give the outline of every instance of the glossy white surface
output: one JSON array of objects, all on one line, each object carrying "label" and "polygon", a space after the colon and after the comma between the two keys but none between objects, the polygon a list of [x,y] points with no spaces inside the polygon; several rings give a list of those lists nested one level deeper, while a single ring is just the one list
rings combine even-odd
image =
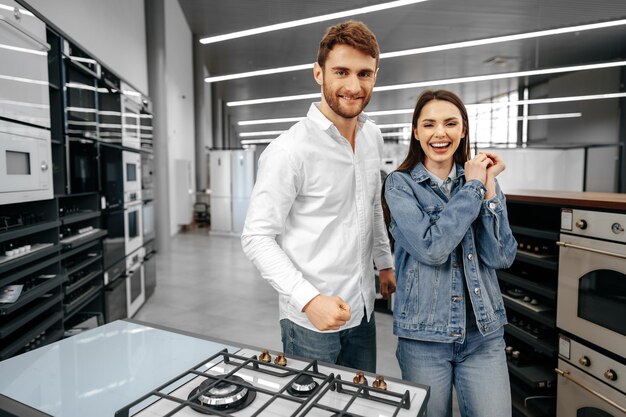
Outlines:
[{"label": "glossy white surface", "polygon": [[53,416],[75,416],[80,417],[113,416],[117,410],[206,359],[227,346],[205,340],[124,321],[116,321],[64,340],[0,362],[0,393]]}]

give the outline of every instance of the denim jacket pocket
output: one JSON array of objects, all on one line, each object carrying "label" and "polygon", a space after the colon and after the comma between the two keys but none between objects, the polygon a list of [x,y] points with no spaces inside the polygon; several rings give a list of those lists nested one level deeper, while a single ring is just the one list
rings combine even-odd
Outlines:
[{"label": "denim jacket pocket", "polygon": [[406,278],[397,289],[396,300],[396,305],[400,307],[397,319],[401,322],[408,324],[410,323],[417,324],[419,303],[418,302],[418,291],[419,287],[418,282],[419,279],[418,268],[416,267],[408,271],[408,272],[405,276]]}]

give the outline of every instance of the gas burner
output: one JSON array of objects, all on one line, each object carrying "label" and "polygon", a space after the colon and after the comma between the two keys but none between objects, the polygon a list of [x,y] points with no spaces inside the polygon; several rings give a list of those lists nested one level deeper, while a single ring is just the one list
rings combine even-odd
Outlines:
[{"label": "gas burner", "polygon": [[[237,376],[231,376],[224,380],[220,381],[197,398],[194,403],[198,404],[204,409],[194,409],[197,411],[207,414],[212,414],[210,410],[219,410],[229,412],[237,411],[245,408],[255,400],[256,392],[252,386],[241,378]],[[189,394],[188,399],[196,395],[199,391],[203,391],[209,386],[215,383],[211,378],[204,381]]]},{"label": "gas burner", "polygon": [[313,380],[311,376],[304,374],[302,374],[297,377],[295,381],[290,384],[287,388],[287,392],[292,395],[296,397],[308,397],[315,391],[319,384]]}]

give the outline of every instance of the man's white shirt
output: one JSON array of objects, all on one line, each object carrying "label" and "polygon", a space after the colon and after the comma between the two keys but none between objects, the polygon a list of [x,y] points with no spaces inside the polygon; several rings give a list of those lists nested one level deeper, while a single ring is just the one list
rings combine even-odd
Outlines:
[{"label": "man's white shirt", "polygon": [[390,268],[393,264],[380,203],[381,181],[380,172],[382,149],[382,136],[379,129],[363,114],[359,114],[354,153],[349,143],[319,110],[319,103],[313,103],[305,118],[270,143],[260,158],[257,179],[251,198],[242,236],[242,248],[263,276],[279,293],[279,319],[286,318],[301,326],[317,331],[301,309],[318,294],[339,296],[351,306],[351,318],[341,329],[351,328],[360,324],[365,309],[369,318],[373,312],[375,292],[373,259],[378,269]]}]

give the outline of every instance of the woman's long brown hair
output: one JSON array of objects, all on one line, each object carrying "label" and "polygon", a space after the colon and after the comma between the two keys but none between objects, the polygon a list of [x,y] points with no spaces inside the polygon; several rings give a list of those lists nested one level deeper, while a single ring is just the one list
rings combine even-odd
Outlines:
[{"label": "woman's long brown hair", "polygon": [[[418,98],[413,114],[412,121],[411,139],[407,156],[395,171],[404,172],[408,172],[416,166],[419,162],[423,162],[424,158],[424,154],[419,141],[415,136],[415,131],[417,127],[417,123],[423,108],[426,104],[433,100],[437,100],[448,101],[457,107],[461,114],[463,123],[465,130],[465,134],[454,154],[454,161],[463,166],[470,156],[470,141],[468,115],[465,106],[460,98],[455,94],[446,90],[425,90]],[[391,215],[385,197],[385,180],[382,185],[381,200],[384,218],[387,229],[393,249],[393,240],[389,230],[389,226],[391,222]]]}]

